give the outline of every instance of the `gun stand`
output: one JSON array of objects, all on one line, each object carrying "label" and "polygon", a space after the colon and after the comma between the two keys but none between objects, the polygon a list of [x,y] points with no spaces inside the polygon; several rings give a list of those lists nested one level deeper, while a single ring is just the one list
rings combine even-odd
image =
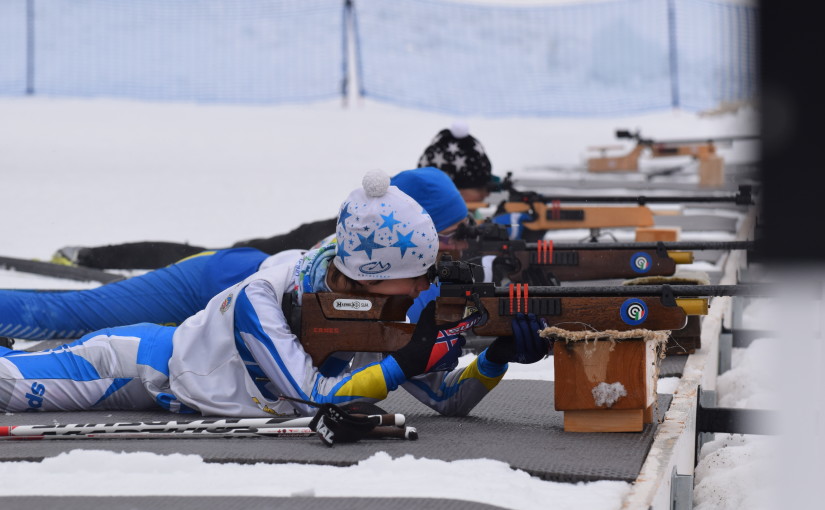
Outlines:
[{"label": "gun stand", "polygon": [[589,147],[588,150],[599,152],[599,157],[589,158],[587,161],[587,168],[589,172],[635,172],[639,170],[638,160],[646,146],[638,143],[631,151],[626,154],[618,156],[608,156],[607,151],[623,150],[623,146],[603,146]]},{"label": "gun stand", "polygon": [[542,336],[555,337],[554,352],[555,386],[555,409],[564,413],[564,431],[569,432],[638,432],[643,430],[645,424],[653,422],[657,400],[656,387],[662,350],[667,340],[667,332],[638,329],[633,331],[587,331],[577,332],[551,327],[542,331]]},{"label": "gun stand", "polygon": [[606,236],[611,238],[614,242],[618,242],[617,238],[610,232],[602,232],[602,228],[590,228],[590,235],[580,240],[580,242],[599,242],[599,238]]}]

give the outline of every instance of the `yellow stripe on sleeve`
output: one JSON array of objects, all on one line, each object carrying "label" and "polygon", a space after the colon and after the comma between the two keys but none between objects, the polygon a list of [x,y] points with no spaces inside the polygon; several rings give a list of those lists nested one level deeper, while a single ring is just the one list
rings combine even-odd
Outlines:
[{"label": "yellow stripe on sleeve", "polygon": [[380,364],[374,364],[352,375],[351,379],[344,384],[335,392],[334,396],[339,397],[364,397],[382,400],[387,397],[388,392],[384,375]]},{"label": "yellow stripe on sleeve", "polygon": [[478,359],[476,358],[465,368],[459,379],[459,384],[466,379],[476,379],[487,388],[488,391],[492,390],[501,380],[505,374],[503,373],[495,378],[491,378],[483,375],[478,369],[477,365]]}]

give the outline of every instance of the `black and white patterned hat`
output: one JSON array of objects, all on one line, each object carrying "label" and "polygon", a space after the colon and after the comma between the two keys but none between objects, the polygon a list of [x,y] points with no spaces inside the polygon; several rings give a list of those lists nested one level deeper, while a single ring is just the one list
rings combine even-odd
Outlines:
[{"label": "black and white patterned hat", "polygon": [[456,122],[448,129],[441,130],[424,151],[418,162],[418,167],[435,166],[449,175],[458,189],[486,187],[492,180],[491,164],[481,143],[469,133],[468,126],[464,123]]}]

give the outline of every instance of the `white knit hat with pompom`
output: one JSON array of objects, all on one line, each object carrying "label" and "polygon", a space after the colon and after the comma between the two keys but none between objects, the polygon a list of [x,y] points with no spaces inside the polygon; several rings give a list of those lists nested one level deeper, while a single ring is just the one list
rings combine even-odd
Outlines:
[{"label": "white knit hat with pompom", "polygon": [[355,280],[393,279],[421,276],[435,262],[438,249],[438,236],[431,217],[416,201],[396,187],[390,185],[390,176],[379,170],[368,171],[362,181],[362,187],[353,191],[342,204],[339,214],[336,232],[338,247],[334,263],[344,274]]}]

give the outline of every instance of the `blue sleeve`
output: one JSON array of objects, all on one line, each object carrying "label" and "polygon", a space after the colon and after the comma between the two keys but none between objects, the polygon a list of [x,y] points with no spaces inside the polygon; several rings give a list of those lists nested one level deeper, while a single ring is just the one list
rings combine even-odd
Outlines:
[{"label": "blue sleeve", "polygon": [[414,301],[412,305],[407,312],[407,316],[411,323],[417,323],[421,313],[428,303],[440,296],[440,285],[433,283],[435,284],[431,284],[430,288],[420,294]]},{"label": "blue sleeve", "polygon": [[497,215],[492,218],[493,223],[501,224],[506,226],[508,235],[511,240],[521,239],[523,228],[522,224],[527,221],[531,220],[530,214],[525,213],[506,213],[504,214]]}]

